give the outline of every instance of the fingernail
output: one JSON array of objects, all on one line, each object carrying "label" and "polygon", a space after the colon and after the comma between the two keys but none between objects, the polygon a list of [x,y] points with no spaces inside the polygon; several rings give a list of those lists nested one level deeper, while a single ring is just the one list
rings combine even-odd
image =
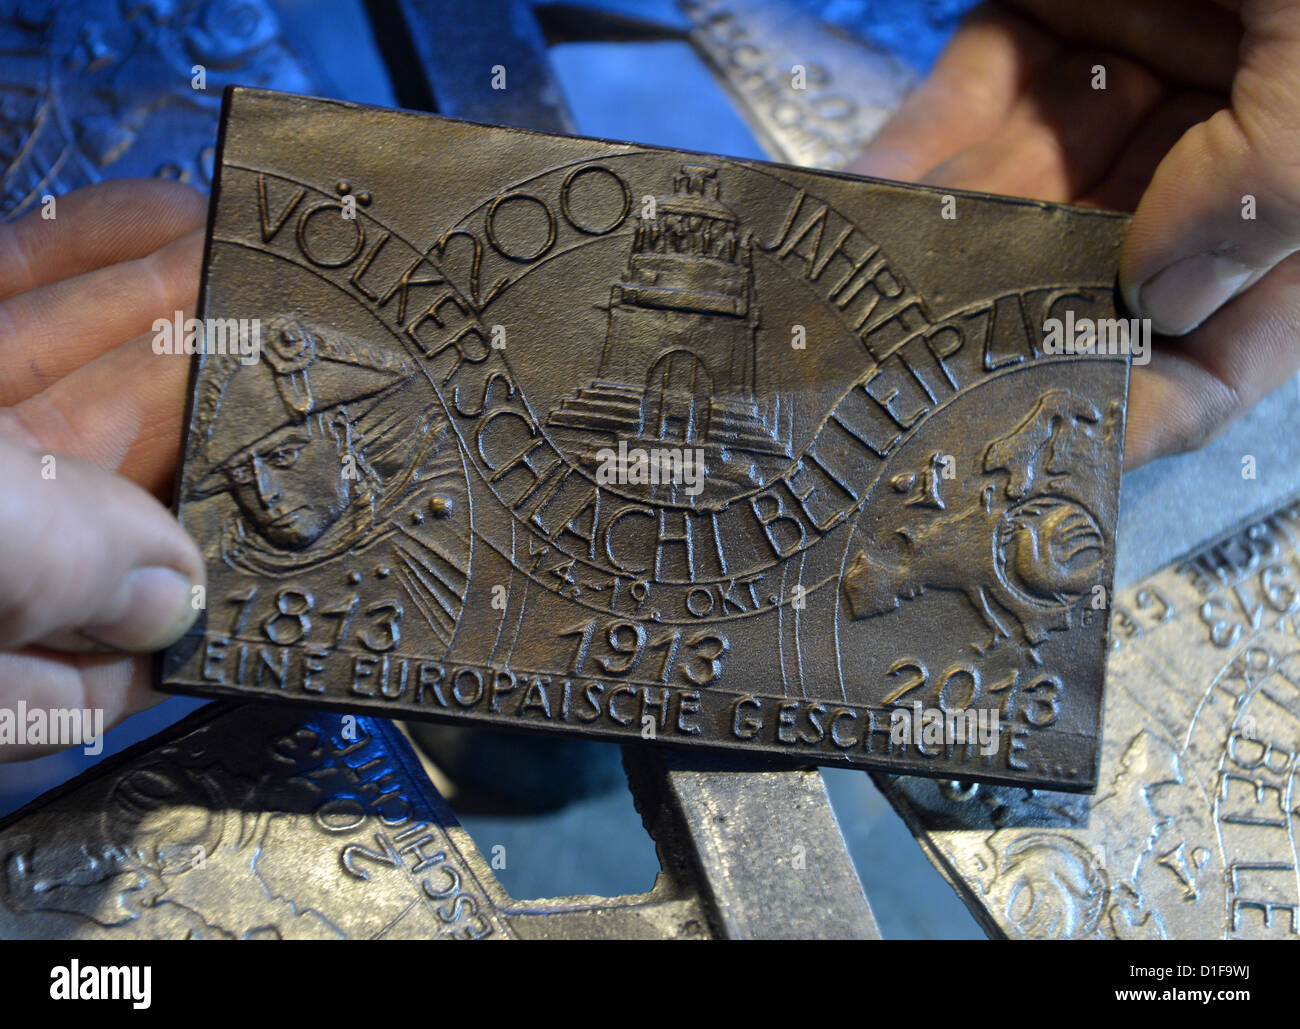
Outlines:
[{"label": "fingernail", "polygon": [[1140,316],[1150,317],[1155,333],[1180,337],[1196,328],[1236,294],[1250,277],[1252,270],[1234,260],[1211,254],[1202,254],[1179,260],[1149,279],[1139,290]]},{"label": "fingernail", "polygon": [[133,652],[150,652],[162,649],[178,640],[196,620],[200,608],[193,603],[193,585],[186,576],[169,567],[143,567],[131,571],[123,581],[113,599],[104,610],[110,614],[104,622],[83,627],[85,634],[101,642]]}]

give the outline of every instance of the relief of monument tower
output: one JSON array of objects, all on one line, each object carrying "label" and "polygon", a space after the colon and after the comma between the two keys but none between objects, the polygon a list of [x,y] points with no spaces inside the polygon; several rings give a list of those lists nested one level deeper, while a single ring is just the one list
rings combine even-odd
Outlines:
[{"label": "relief of monument tower", "polygon": [[597,377],[551,412],[547,423],[585,453],[626,439],[629,446],[703,448],[710,481],[739,484],[757,481],[756,459],[789,457],[789,443],[781,438],[779,395],[760,403],[756,375],[756,347],[760,313],[754,295],[751,239],[740,231],[737,215],[720,200],[715,168],[685,164],[674,177],[672,196],[657,198],[651,217],[642,216],[636,228],[626,276],[612,285],[605,342]]}]

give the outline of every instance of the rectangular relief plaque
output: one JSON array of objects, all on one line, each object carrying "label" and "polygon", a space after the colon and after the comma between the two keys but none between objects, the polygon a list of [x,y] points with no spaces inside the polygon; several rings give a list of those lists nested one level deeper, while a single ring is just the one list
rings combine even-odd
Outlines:
[{"label": "rectangular relief plaque", "polygon": [[926,775],[1088,790],[1094,788],[1129,364],[1127,353],[1064,351],[1062,341],[1117,338],[1114,280],[1127,218],[1105,212],[941,190],[615,142],[550,135],[247,89],[226,95],[200,312],[208,333],[196,369],[179,495],[179,518],[206,551],[210,576],[204,617],[162,661],[163,688],[202,695],[275,698],[399,717],[432,718],[747,751]]}]

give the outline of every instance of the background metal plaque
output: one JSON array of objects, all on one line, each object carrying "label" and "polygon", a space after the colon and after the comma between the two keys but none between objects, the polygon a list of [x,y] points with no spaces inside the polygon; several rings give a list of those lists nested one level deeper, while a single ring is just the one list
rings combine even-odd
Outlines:
[{"label": "background metal plaque", "polygon": [[304,712],[289,707],[249,706],[231,709],[208,707],[166,732],[103,764],[8,819],[0,830],[0,934],[7,938],[237,938],[478,938],[514,936],[484,888],[493,877],[441,797],[433,790],[398,728],[383,720]]},{"label": "background metal plaque", "polygon": [[682,0],[681,7],[691,20],[691,40],[713,68],[769,153],[795,164],[832,169],[845,167],[881,128],[915,82],[915,76],[905,64],[888,53],[814,19],[798,9],[770,0]]},{"label": "background metal plaque", "polygon": [[[0,822],[0,935],[8,939],[189,939],[876,938],[879,934],[815,770],[777,771],[727,757],[714,768],[685,768],[663,755],[643,750],[627,759],[633,794],[657,845],[663,867],[651,892],[619,897],[511,898],[430,781],[400,730],[388,719],[310,712],[284,705],[211,706]],[[779,879],[767,873],[774,856],[787,866]]]},{"label": "background metal plaque", "polygon": [[1109,665],[1101,773],[1096,799],[993,786],[877,776],[878,783],[987,931],[995,935],[1041,938],[1295,938],[1300,935],[1300,883],[1297,879],[1294,781],[1300,740],[1300,503],[1294,502],[1211,543],[1118,594],[1112,619],[1115,651]]},{"label": "background metal plaque", "polygon": [[[1092,600],[1110,588],[1128,359],[1044,354],[1041,331],[1048,317],[1114,318],[1112,286],[1124,217],[590,139],[558,137],[250,90],[229,93],[200,314],[209,319],[259,319],[261,355],[205,355],[197,365],[179,515],[209,555],[206,617],[164,660],[165,688],[211,695],[267,696],[410,717],[448,718],[773,753],[811,760],[1087,790],[1093,784],[1107,624]],[[890,741],[890,710],[910,703],[998,711],[1004,728],[995,754],[972,743],[932,747]],[[699,456],[707,475],[648,483],[646,454]]]},{"label": "background metal plaque", "polygon": [[[266,0],[192,0],[165,4],[76,4],[6,3],[0,9],[0,218],[10,221],[40,206],[43,195],[59,195],[108,177],[162,176],[206,188],[211,179],[214,159],[213,130],[223,87],[232,82],[305,92],[318,86],[307,64],[296,57],[283,38],[277,18]],[[195,76],[196,68],[205,70],[201,86]]]}]

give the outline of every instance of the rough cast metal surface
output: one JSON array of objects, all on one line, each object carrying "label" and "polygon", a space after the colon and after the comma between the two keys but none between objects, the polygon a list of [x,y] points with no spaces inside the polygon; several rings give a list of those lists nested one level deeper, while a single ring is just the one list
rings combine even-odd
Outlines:
[{"label": "rough cast metal surface", "polygon": [[[1111,584],[1127,359],[1043,354],[1041,331],[1047,317],[1113,317],[1112,284],[1125,218],[1096,212],[927,189],[611,142],[558,137],[238,89],[230,93],[202,308],[208,319],[260,319],[261,359],[209,354],[198,360],[179,513],[210,559],[207,612],[164,662],[165,688],[212,695],[267,696],[382,713],[767,752],[811,760],[1088,790],[1093,783],[1107,621],[1090,600]],[[1004,725],[996,752],[891,741],[890,708],[911,705],[998,710]],[[662,482],[674,455],[706,473]]]},{"label": "rough cast metal surface", "polygon": [[[57,196],[105,178],[156,175],[207,187],[212,176],[217,122],[223,87],[232,82],[298,91],[311,90],[312,78],[283,40],[277,18],[264,0],[188,0],[153,4],[6,2],[0,9],[0,219],[11,220],[41,205],[43,195]],[[203,88],[196,88],[194,66],[204,68]]]},{"label": "rough cast metal surface", "polygon": [[[1124,587],[1244,521],[1270,511],[1300,491],[1300,376],[1280,385],[1204,447],[1188,453],[1168,456],[1125,474],[1116,563],[1116,588]],[[1245,479],[1242,475],[1244,455],[1257,461],[1257,478]]]},{"label": "rough cast metal surface", "polygon": [[631,789],[648,830],[656,840],[662,868],[670,880],[699,884],[711,903],[719,934],[732,939],[820,938],[831,939],[879,938],[879,932],[836,822],[821,774],[815,769],[779,770],[724,754],[715,758],[640,747],[626,747],[623,752]]},{"label": "rough cast metal surface", "polygon": [[1300,736],[1300,502],[1294,502],[1217,540],[1117,595],[1113,618],[1114,648],[1109,668],[1100,782],[1095,799],[1013,788],[878,776],[876,780],[985,929],[992,935],[1041,938],[1297,938],[1300,934],[1300,881],[1297,876],[1295,777]]},{"label": "rough cast metal surface", "polygon": [[513,935],[488,888],[493,876],[426,777],[398,730],[387,720],[325,714],[262,705],[226,709],[209,706],[174,727],[91,770],[7,819],[0,831],[0,934],[7,938],[476,938]]},{"label": "rough cast metal surface", "polygon": [[[418,75],[427,87],[432,106],[446,115],[473,120],[496,121],[554,132],[573,132],[574,126],[546,52],[546,41],[529,0],[478,0],[467,6],[436,0],[399,0],[397,5],[417,61],[414,68],[396,68],[403,75]],[[492,89],[491,78],[500,69],[502,77]],[[403,88],[402,78],[395,76],[399,93]],[[379,41],[391,50],[391,39]]]},{"label": "rough cast metal surface", "polygon": [[[815,771],[800,773],[750,771],[742,796],[734,796],[734,772],[697,773],[689,797],[726,805],[723,820],[681,800],[674,773],[647,755],[629,757],[664,867],[651,893],[617,898],[579,897],[524,901],[510,899],[428,778],[399,730],[387,719],[311,713],[281,705],[215,705],[84,774],[0,823],[0,936],[9,939],[673,938],[874,937],[878,934]],[[759,889],[772,862],[787,864],[780,891]],[[770,802],[780,813],[774,820],[762,807]],[[790,840],[808,849],[802,861]]]},{"label": "rough cast metal surface", "polygon": [[764,148],[777,159],[796,164],[835,170],[844,167],[870,142],[916,81],[913,71],[889,53],[837,29],[782,0],[678,0],[691,22],[690,40],[733,99]]}]

